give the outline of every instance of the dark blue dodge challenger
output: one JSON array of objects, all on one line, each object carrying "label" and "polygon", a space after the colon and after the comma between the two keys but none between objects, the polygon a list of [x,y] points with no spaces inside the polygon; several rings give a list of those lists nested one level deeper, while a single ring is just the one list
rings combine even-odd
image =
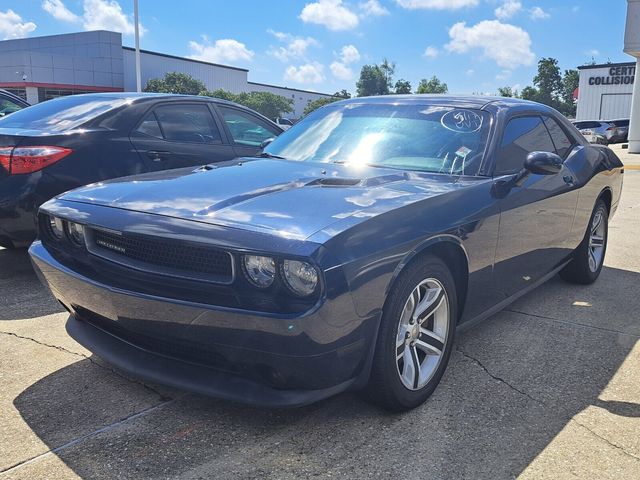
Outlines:
[{"label": "dark blue dodge challenger", "polygon": [[609,148],[589,145],[578,131],[556,111],[535,103],[503,98],[413,95],[354,99],[335,103],[314,112],[269,144],[259,157],[111,180],[74,190],[44,204],[39,213],[40,238],[29,251],[43,280],[71,314],[66,329],[74,339],[111,363],[139,377],[222,398],[269,406],[301,406],[349,389],[368,389],[368,397],[395,411],[419,406],[434,391],[447,365],[457,328],[491,315],[559,271],[565,280],[586,284],[597,280],[606,252],[608,220],[618,207],[624,166]]}]

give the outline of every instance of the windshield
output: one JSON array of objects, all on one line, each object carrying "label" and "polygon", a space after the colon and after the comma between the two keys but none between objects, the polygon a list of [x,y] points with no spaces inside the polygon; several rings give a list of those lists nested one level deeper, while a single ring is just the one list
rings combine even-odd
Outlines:
[{"label": "windshield", "polygon": [[490,127],[490,117],[488,113],[480,110],[440,106],[377,104],[349,104],[331,105],[313,112],[277,138],[264,149],[267,154],[282,157],[288,160],[330,163],[364,164],[374,166],[431,172],[476,175],[479,170]]},{"label": "windshield", "polygon": [[57,132],[61,132],[73,129],[112,109],[128,103],[131,99],[120,97],[108,97],[76,95],[49,100],[26,108],[0,119],[0,128],[19,128]]}]

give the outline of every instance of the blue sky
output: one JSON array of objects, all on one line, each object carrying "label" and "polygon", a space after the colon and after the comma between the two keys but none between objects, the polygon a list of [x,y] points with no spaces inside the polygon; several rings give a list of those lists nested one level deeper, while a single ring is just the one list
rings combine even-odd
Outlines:
[{"label": "blue sky", "polygon": [[[452,93],[494,93],[499,86],[524,87],[532,82],[538,58],[549,56],[557,58],[562,69],[573,68],[594,58],[597,63],[633,60],[622,52],[626,4],[624,0],[571,0],[567,1],[533,0],[293,0],[185,0],[181,1],[139,0],[143,34],[140,48],[249,68],[249,81],[270,83],[331,93],[344,88],[352,93],[362,64],[379,62],[385,57],[397,63],[396,78],[408,79],[415,89],[420,78],[436,75],[447,83]],[[102,28],[123,32],[123,44],[133,46],[133,0],[0,0],[0,38],[46,35]]]}]

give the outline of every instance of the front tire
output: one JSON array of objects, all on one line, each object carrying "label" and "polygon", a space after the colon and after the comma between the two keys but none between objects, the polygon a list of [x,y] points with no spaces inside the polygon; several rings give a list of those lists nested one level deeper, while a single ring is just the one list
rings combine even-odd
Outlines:
[{"label": "front tire", "polygon": [[368,388],[368,397],[386,409],[393,411],[405,411],[419,406],[432,394],[446,369],[453,345],[457,320],[457,297],[454,279],[449,269],[441,259],[431,254],[416,260],[401,273],[390,293],[384,307]]},{"label": "front tire", "polygon": [[608,236],[608,210],[604,201],[600,198],[596,203],[590,219],[586,233],[581,243],[574,252],[571,262],[560,271],[560,276],[565,280],[572,283],[585,284],[591,284],[597,279],[602,269],[606,252]]}]

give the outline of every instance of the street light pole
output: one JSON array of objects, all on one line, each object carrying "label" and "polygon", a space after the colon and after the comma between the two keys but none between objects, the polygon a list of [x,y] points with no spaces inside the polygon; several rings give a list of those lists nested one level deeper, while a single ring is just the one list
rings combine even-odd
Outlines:
[{"label": "street light pole", "polygon": [[135,49],[136,71],[136,91],[140,93],[142,89],[141,84],[141,66],[140,57],[139,34],[139,19],[138,4],[138,0],[134,0],[134,11],[135,33]]}]

